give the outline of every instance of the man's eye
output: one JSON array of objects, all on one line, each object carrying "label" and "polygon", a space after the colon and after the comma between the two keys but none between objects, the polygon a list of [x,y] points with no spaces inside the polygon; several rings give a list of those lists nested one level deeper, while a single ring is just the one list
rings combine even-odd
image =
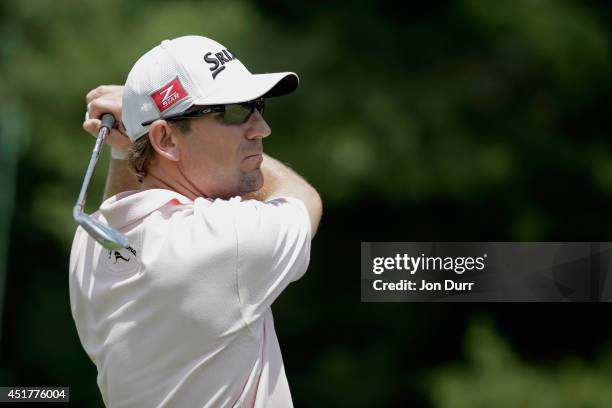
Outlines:
[{"label": "man's eye", "polygon": [[223,121],[224,113],[225,112],[218,112],[213,114],[215,119],[215,120],[222,121]]}]

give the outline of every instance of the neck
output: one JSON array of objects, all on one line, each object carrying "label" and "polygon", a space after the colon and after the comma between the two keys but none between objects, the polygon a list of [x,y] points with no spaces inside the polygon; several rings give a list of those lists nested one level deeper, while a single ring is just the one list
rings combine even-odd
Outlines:
[{"label": "neck", "polygon": [[[156,189],[165,189],[175,191],[192,200],[194,200],[199,197],[207,197],[204,193],[196,188],[184,175],[177,166],[173,169],[160,169],[152,167],[145,177],[143,177],[141,190]],[[166,175],[163,177],[158,176],[160,173]]]}]

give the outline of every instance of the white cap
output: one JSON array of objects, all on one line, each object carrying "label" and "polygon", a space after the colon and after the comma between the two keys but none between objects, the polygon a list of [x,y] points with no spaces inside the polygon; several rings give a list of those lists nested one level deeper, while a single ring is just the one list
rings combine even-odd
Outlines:
[{"label": "white cap", "polygon": [[251,74],[232,52],[222,45],[211,39],[199,36],[185,36],[170,40],[166,40],[145,54],[137,61],[128,75],[123,94],[122,119],[129,137],[133,141],[148,132],[148,127],[142,125],[142,123],[185,111],[193,105],[212,105],[244,102],[261,97],[271,97],[284,95],[294,91],[298,85],[299,79],[295,73],[290,72],[259,74]]}]

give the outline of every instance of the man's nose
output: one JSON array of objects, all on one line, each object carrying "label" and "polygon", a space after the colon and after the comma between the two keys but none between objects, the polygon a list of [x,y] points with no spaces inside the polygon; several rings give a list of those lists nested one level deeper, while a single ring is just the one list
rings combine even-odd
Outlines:
[{"label": "man's nose", "polygon": [[248,127],[245,136],[248,139],[262,139],[269,136],[271,134],[271,130],[269,126],[259,111],[256,108],[252,114],[251,114],[249,119],[246,123]]}]

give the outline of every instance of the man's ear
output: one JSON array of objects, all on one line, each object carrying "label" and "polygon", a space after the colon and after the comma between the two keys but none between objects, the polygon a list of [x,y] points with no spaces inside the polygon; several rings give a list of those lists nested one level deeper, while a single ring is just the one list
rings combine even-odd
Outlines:
[{"label": "man's ear", "polygon": [[166,120],[157,120],[150,125],[149,130],[149,139],[152,146],[159,155],[171,161],[179,161],[180,157],[180,152],[175,139],[176,137],[176,130],[172,129]]}]

